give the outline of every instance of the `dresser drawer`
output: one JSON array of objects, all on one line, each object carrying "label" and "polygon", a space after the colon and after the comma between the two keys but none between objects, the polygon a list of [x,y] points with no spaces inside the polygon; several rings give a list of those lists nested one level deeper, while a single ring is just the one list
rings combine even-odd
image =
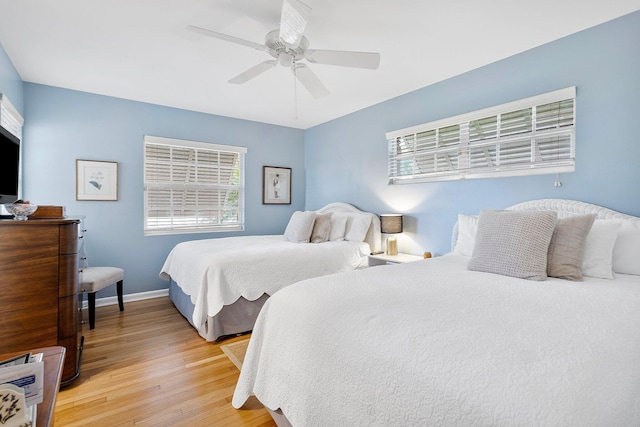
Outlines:
[{"label": "dresser drawer", "polygon": [[60,242],[59,246],[60,254],[78,254],[78,225],[75,223],[69,223],[71,224],[61,225],[60,228]]},{"label": "dresser drawer", "polygon": [[63,297],[75,295],[79,292],[79,268],[77,255],[72,254],[70,255],[60,255],[59,260],[58,278],[59,286],[59,296]]}]

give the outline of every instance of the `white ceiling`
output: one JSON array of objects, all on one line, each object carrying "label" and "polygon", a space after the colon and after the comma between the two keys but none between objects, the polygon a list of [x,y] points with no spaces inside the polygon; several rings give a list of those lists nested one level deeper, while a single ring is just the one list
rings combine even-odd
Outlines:
[{"label": "white ceiling", "polygon": [[270,57],[267,53],[187,31],[185,26],[193,24],[262,44],[266,33],[279,27],[281,0],[0,0],[0,41],[21,77],[25,81],[243,119],[305,129],[490,63],[640,9],[640,0],[348,0],[316,0],[308,3],[313,7],[305,33],[312,48],[380,52],[381,62],[378,71],[314,64],[308,65],[331,92],[326,98],[314,99],[299,85],[296,94],[293,74],[285,67],[277,67],[242,85],[228,84],[229,79]]}]

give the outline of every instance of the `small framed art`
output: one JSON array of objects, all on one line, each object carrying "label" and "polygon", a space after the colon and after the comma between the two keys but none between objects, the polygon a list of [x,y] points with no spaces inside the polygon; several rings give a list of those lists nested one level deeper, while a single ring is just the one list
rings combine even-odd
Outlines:
[{"label": "small framed art", "polygon": [[266,166],[263,166],[263,204],[291,204],[291,168]]},{"label": "small framed art", "polygon": [[118,201],[118,195],[117,176],[118,170],[118,162],[85,160],[76,160],[76,200],[95,201]]}]

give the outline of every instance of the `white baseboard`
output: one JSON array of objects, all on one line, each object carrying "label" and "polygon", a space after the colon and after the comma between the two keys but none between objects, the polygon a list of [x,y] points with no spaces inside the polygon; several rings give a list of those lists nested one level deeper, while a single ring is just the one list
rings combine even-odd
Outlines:
[{"label": "white baseboard", "polygon": [[[162,297],[168,296],[168,289],[161,290],[157,290],[131,294],[127,294],[123,295],[123,302],[130,302]],[[118,305],[117,295],[112,297],[98,298],[96,300],[96,307],[106,306],[111,305]],[[88,309],[88,302],[84,299],[82,309]]]}]

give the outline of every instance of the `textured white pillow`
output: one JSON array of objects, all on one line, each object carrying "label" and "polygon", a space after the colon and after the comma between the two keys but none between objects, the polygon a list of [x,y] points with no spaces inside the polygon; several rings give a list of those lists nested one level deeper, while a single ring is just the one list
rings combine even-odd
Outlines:
[{"label": "textured white pillow", "polygon": [[331,217],[330,222],[330,228],[329,241],[343,241],[344,239],[346,228],[348,218],[345,215],[333,213]]},{"label": "textured white pillow", "polygon": [[316,213],[312,211],[296,211],[291,217],[284,234],[285,239],[292,242],[301,243],[309,243],[315,220]]},{"label": "textured white pillow", "polygon": [[350,241],[360,242],[364,241],[368,230],[371,224],[371,216],[367,214],[350,213],[346,215],[348,216],[347,227],[345,233],[345,240]]},{"label": "textured white pillow", "polygon": [[584,276],[609,279],[613,279],[613,250],[621,224],[621,220],[595,220],[586,240],[584,255],[581,269]]},{"label": "textured white pillow", "polygon": [[459,255],[468,256],[468,257],[472,256],[476,237],[478,220],[478,216],[471,216],[460,214],[458,216],[458,234],[456,244],[453,252]]},{"label": "textured white pillow", "polygon": [[613,252],[613,270],[618,273],[627,274],[640,275],[640,262],[639,258],[640,250],[640,221],[636,220],[623,220],[619,229]]},{"label": "textured white pillow", "polygon": [[473,254],[468,264],[469,270],[486,272],[532,280],[547,280],[547,253],[549,245],[556,223],[557,213],[549,211],[491,211],[483,210],[480,214],[478,220],[478,229]]},{"label": "textured white pillow", "polygon": [[315,220],[311,236],[311,243],[319,243],[329,241],[331,220],[332,213],[325,213],[323,214],[316,214]]}]

